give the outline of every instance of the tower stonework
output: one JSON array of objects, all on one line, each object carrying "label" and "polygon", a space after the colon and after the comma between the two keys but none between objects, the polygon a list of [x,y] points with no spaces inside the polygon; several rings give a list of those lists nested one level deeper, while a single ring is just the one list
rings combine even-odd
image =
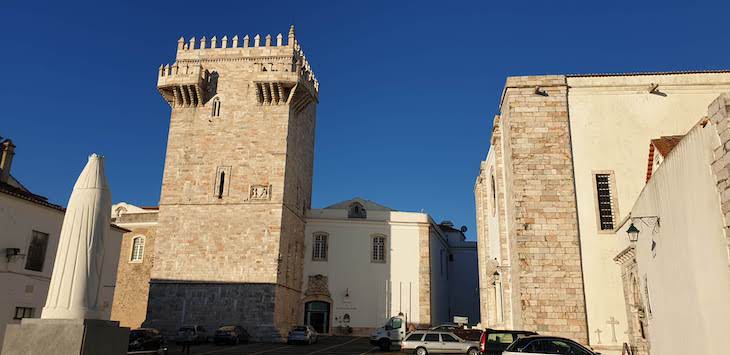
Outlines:
[{"label": "tower stonework", "polygon": [[204,325],[209,331],[222,324],[235,324],[245,326],[255,339],[280,339],[300,315],[304,241],[304,211],[310,208],[313,167],[313,156],[318,84],[296,39],[293,26],[287,36],[243,37],[179,40],[175,64],[161,66],[158,75],[158,90],[172,108],[159,211],[154,264],[151,274],[149,297],[145,326],[156,327],[168,333],[183,325]]}]

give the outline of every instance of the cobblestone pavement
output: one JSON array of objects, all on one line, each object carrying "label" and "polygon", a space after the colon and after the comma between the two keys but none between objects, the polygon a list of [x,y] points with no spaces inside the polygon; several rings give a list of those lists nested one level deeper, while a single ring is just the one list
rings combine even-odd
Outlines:
[{"label": "cobblestone pavement", "polygon": [[[264,343],[256,343],[237,345],[218,345],[208,344],[196,345],[191,347],[191,354],[198,355],[205,355],[209,354],[222,355],[317,355],[399,355],[399,352],[383,353],[379,352],[378,348],[371,345],[367,337],[358,337],[329,336],[325,337],[320,337],[318,343],[310,345],[295,345]],[[171,344],[169,355],[182,355],[180,346]]]}]

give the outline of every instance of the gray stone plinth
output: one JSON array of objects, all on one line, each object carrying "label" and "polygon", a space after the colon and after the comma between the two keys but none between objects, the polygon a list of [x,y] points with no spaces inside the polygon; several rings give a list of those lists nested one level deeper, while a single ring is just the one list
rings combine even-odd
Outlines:
[{"label": "gray stone plinth", "polygon": [[11,324],[7,326],[2,351],[2,355],[39,355],[44,354],[67,355],[123,355],[127,353],[129,328],[119,327],[118,322],[101,320],[30,319],[22,319],[21,324]]}]

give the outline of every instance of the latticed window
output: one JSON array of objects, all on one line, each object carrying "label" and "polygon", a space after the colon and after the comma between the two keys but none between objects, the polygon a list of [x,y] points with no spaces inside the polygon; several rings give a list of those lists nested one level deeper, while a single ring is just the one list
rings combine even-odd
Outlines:
[{"label": "latticed window", "polygon": [[595,174],[597,194],[598,207],[600,227],[600,230],[614,230],[614,205],[612,193],[612,183],[611,174]]},{"label": "latticed window", "polygon": [[32,234],[28,249],[26,260],[25,269],[28,270],[41,272],[43,269],[49,237],[49,234],[36,231],[32,231]]},{"label": "latticed window", "polygon": [[328,236],[325,234],[315,234],[313,237],[312,260],[315,261],[327,261],[327,254],[328,250],[327,239]]},{"label": "latticed window", "polygon": [[133,238],[132,246],[132,250],[131,257],[130,261],[135,262],[141,262],[143,258],[144,252],[144,244],[145,242],[144,237],[140,236]]},{"label": "latticed window", "polygon": [[385,262],[385,246],[386,240],[385,236],[375,236],[372,240],[372,262]]}]

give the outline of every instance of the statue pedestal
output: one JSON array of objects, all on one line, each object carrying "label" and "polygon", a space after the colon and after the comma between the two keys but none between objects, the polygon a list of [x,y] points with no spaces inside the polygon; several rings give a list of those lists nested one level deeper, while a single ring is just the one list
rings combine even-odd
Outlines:
[{"label": "statue pedestal", "polygon": [[34,355],[38,354],[73,355],[126,355],[128,346],[129,328],[119,327],[118,322],[112,321],[89,319],[84,320],[27,318],[21,320],[21,324],[7,324],[2,353],[4,355]]}]

